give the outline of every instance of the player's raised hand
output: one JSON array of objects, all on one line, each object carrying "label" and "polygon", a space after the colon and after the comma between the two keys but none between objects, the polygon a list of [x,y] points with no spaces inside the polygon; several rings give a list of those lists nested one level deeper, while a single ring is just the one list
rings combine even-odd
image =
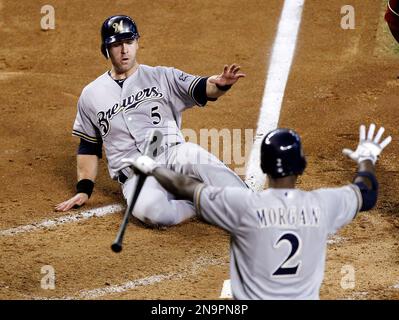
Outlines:
[{"label": "player's raised hand", "polygon": [[83,205],[89,198],[87,194],[85,193],[77,193],[75,196],[61,203],[56,205],[55,208],[56,211],[62,211],[64,212],[69,210],[74,207],[78,206],[79,207]]},{"label": "player's raised hand", "polygon": [[381,142],[380,141],[382,136],[385,130],[382,126],[378,131],[374,138],[375,127],[376,128],[375,124],[371,124],[368,131],[367,136],[366,135],[366,129],[365,125],[360,125],[360,132],[359,143],[356,150],[354,151],[346,148],[342,151],[344,155],[349,157],[353,160],[359,163],[365,160],[371,160],[374,165],[382,151],[392,140],[390,135]]},{"label": "player's raised hand", "polygon": [[131,165],[135,168],[139,170],[141,172],[147,175],[151,175],[153,171],[158,165],[153,159],[148,156],[144,155],[135,159],[129,158],[123,158],[121,161],[124,163]]},{"label": "player's raised hand", "polygon": [[230,86],[234,84],[238,81],[238,79],[246,76],[245,74],[241,73],[239,73],[241,67],[236,64],[229,65],[231,66],[225,65],[223,71],[220,75],[211,77],[209,78],[209,82],[223,87],[224,86]]}]

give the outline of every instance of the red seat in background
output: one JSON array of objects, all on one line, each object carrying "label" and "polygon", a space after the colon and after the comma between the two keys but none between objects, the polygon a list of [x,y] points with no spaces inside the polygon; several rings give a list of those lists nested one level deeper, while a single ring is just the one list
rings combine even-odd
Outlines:
[{"label": "red seat in background", "polygon": [[399,42],[399,0],[390,0],[388,3],[387,10],[385,15],[385,19],[387,22],[392,34],[397,41]]}]

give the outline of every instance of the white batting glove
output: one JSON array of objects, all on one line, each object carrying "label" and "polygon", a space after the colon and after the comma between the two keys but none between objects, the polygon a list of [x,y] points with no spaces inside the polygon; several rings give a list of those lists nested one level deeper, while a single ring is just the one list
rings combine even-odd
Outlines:
[{"label": "white batting glove", "polygon": [[374,165],[382,151],[392,140],[391,136],[387,137],[380,144],[380,140],[385,130],[383,127],[380,128],[374,138],[373,138],[376,126],[375,124],[371,124],[366,137],[366,129],[365,125],[360,125],[360,138],[359,143],[356,150],[354,151],[346,148],[342,150],[343,154],[349,157],[353,160],[359,163],[365,160],[371,160]]},{"label": "white batting glove", "polygon": [[123,158],[121,161],[130,165],[132,165],[140,171],[144,173],[144,174],[151,175],[153,171],[158,165],[153,159],[147,156],[143,155],[135,159],[129,158]]}]

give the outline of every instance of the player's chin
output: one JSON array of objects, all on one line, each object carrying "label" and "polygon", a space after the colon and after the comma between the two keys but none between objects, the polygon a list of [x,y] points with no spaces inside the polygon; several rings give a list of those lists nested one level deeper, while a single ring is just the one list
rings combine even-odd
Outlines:
[{"label": "player's chin", "polygon": [[115,68],[118,73],[124,73],[129,71],[131,69],[127,66],[122,64],[117,64],[119,65],[114,65]]},{"label": "player's chin", "polygon": [[130,59],[128,60],[121,60],[118,67],[120,67],[117,69],[119,69],[124,72],[125,72],[131,69],[134,65],[134,64]]}]

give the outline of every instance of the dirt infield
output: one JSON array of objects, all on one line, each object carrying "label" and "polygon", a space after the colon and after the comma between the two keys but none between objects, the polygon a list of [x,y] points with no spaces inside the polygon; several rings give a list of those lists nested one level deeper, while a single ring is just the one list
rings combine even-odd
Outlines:
[{"label": "dirt infield", "polygon": [[[173,66],[194,74],[208,75],[219,73],[225,63],[238,62],[247,76],[219,101],[185,112],[183,126],[198,131],[202,128],[256,129],[269,58],[283,2],[279,0],[261,1],[210,0],[120,1],[51,1],[56,13],[55,30],[41,31],[40,26],[42,1],[0,1],[0,84],[2,124],[1,128],[0,171],[2,187],[0,197],[0,231],[63,216],[52,207],[73,194],[76,177],[75,156],[78,140],[71,135],[77,100],[83,87],[109,67],[100,52],[99,27],[108,15],[123,13],[133,16],[141,33],[139,63]],[[308,160],[307,172],[300,180],[300,187],[305,189],[341,185],[350,181],[355,171],[354,165],[340,154],[342,147],[356,147],[358,124],[374,122],[384,126],[393,138],[377,167],[380,184],[380,196],[376,209],[359,216],[352,224],[343,229],[328,249],[325,278],[321,292],[321,299],[399,299],[399,249],[398,124],[399,60],[382,20],[382,3],[374,0],[351,0],[356,10],[356,29],[344,30],[340,27],[342,1],[330,0],[327,8],[323,0],[308,0],[305,5],[296,53],[282,108],[280,126],[294,128],[302,135]],[[72,298],[79,299],[218,299],[224,280],[229,278],[229,237],[217,228],[196,220],[164,230],[148,229],[133,219],[126,233],[124,250],[118,256],[109,249],[119,227],[123,211],[112,214],[13,235],[0,235],[0,299]],[[94,194],[83,210],[124,202],[118,184],[110,179],[103,160]],[[51,265],[57,274],[55,290],[41,289],[41,267]],[[353,267],[356,275],[354,288],[343,289],[341,283],[345,266]]]}]

